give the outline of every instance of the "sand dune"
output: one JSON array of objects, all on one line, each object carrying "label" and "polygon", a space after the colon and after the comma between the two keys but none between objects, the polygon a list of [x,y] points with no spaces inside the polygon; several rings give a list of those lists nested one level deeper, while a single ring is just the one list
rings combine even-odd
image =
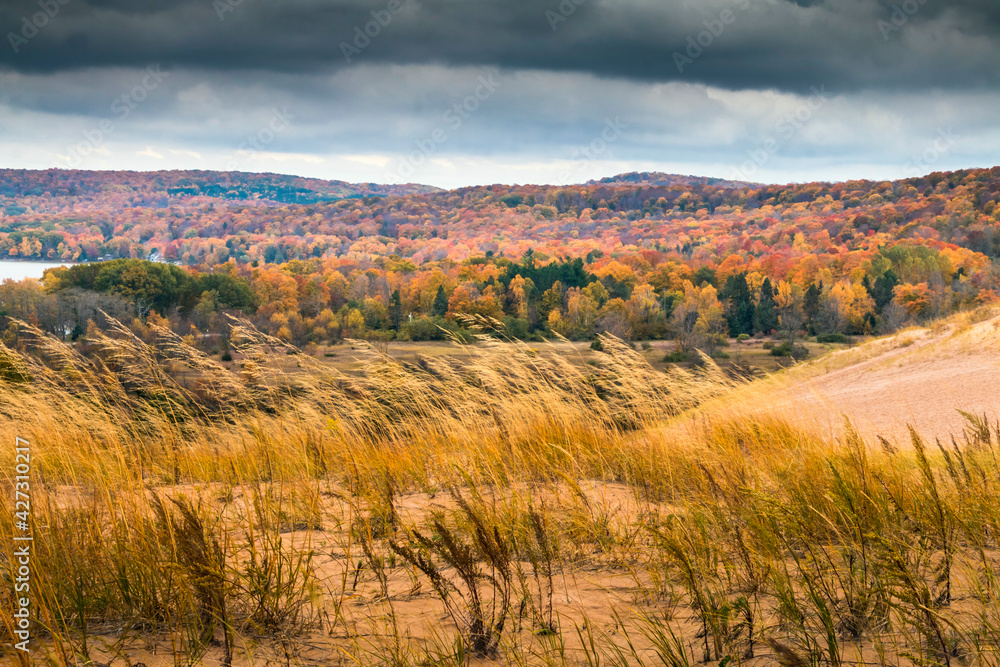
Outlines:
[{"label": "sand dune", "polygon": [[985,413],[993,422],[1000,414],[1000,314],[980,312],[957,317],[932,329],[911,329],[802,364],[752,388],[740,402],[755,411],[776,411],[803,423],[839,433],[845,414],[867,438],[873,438],[877,434],[902,444],[909,442],[908,424],[927,438],[950,438],[952,434],[961,434],[966,423],[959,410],[981,415]]}]

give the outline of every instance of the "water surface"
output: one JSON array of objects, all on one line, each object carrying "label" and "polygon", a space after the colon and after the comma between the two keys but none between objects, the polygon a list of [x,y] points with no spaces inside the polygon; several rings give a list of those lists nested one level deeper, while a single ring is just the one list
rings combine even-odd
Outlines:
[{"label": "water surface", "polygon": [[71,262],[60,262],[26,261],[17,260],[9,261],[0,261],[0,282],[10,279],[17,280],[21,280],[27,278],[41,278],[46,269],[62,266],[68,266],[74,264]]}]

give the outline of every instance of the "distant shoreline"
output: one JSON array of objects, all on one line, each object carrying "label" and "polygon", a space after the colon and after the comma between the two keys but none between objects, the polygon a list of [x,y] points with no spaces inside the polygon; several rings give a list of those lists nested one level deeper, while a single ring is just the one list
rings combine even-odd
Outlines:
[{"label": "distant shoreline", "polygon": [[27,259],[29,260],[22,259],[0,258],[0,262],[23,263],[48,264],[61,265],[69,265],[85,263],[86,262],[72,261],[61,261],[45,260]]},{"label": "distant shoreline", "polygon": [[22,281],[26,279],[41,280],[46,270],[64,266],[73,266],[81,263],[78,262],[15,259],[5,258],[0,260],[0,282],[8,280]]}]

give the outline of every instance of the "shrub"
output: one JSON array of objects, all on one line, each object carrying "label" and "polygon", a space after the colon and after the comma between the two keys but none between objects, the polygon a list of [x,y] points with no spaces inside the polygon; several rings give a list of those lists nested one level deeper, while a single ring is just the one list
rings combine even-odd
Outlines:
[{"label": "shrub", "polygon": [[594,351],[604,351],[604,346],[600,338],[595,338],[590,345],[590,349]]},{"label": "shrub", "polygon": [[809,354],[808,349],[800,345],[793,346],[786,342],[772,349],[770,353],[772,356],[779,357],[790,357],[796,360],[806,358]]},{"label": "shrub", "polygon": [[406,322],[401,325],[399,332],[399,336],[400,340],[425,341],[443,340],[447,334],[441,329],[453,329],[454,325],[449,326],[449,323],[441,317],[429,318],[425,317]]},{"label": "shrub", "polygon": [[520,340],[527,340],[529,337],[529,323],[526,319],[508,316],[502,319],[504,327],[503,332],[505,336]]},{"label": "shrub", "polygon": [[741,342],[747,341],[751,338],[748,334],[742,333],[737,336],[737,340]]},{"label": "shrub", "polygon": [[817,336],[817,343],[838,344],[849,344],[852,342],[851,338],[841,333],[830,333]]},{"label": "shrub", "polygon": [[470,343],[475,341],[475,337],[472,332],[453,321],[440,317],[427,318],[425,317],[403,323],[400,327],[396,340],[423,341],[434,341],[447,340],[455,337],[464,343]]},{"label": "shrub", "polygon": [[663,362],[670,363],[681,363],[689,360],[689,355],[685,352],[681,350],[675,350],[668,353],[663,357]]}]

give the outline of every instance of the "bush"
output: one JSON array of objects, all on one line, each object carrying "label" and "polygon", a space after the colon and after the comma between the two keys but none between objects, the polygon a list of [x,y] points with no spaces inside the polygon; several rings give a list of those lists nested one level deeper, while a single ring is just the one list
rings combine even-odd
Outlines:
[{"label": "bush", "polygon": [[427,318],[425,317],[403,323],[400,327],[396,340],[423,341],[434,341],[447,340],[454,336],[464,343],[470,343],[475,341],[475,337],[471,331],[461,327],[456,322],[439,317]]},{"label": "bush", "polygon": [[590,345],[590,349],[594,351],[604,351],[604,347],[602,342],[600,338],[595,338]]},{"label": "bush", "polygon": [[852,342],[851,338],[841,333],[830,333],[817,336],[817,343],[840,344],[849,344]]},{"label": "bush", "polygon": [[652,345],[648,342],[644,342],[641,344],[641,348],[643,351],[647,351],[651,349],[652,349]]},{"label": "bush", "polygon": [[[763,343],[762,348],[765,350],[774,350],[775,348],[775,343],[770,341],[766,341],[768,342]],[[777,355],[775,356],[779,356],[781,355]]]},{"label": "bush", "polygon": [[520,318],[507,316],[502,319],[504,327],[503,333],[508,337],[524,341],[529,338],[529,324],[528,320]]},{"label": "bush", "polygon": [[400,326],[399,333],[400,340],[423,341],[429,341],[444,340],[446,336],[446,331],[442,331],[442,327],[449,330],[454,328],[454,325],[449,326],[449,323],[441,317],[429,318],[425,317],[405,322]]},{"label": "bush", "polygon": [[752,337],[747,334],[743,333],[742,333],[737,336],[737,340],[741,342],[747,341]]},{"label": "bush", "polygon": [[805,358],[809,355],[808,349],[800,345],[793,346],[786,342],[770,350],[770,355],[777,357],[790,357],[797,360]]},{"label": "bush", "polygon": [[455,326],[449,330],[454,337],[460,342],[464,344],[471,344],[476,342],[476,337],[474,333],[468,329],[459,326]]},{"label": "bush", "polygon": [[674,350],[664,356],[662,361],[668,363],[681,363],[689,360],[689,356],[686,352],[679,350]]},{"label": "bush", "polygon": [[225,362],[229,362],[233,361],[233,357],[228,349],[224,350],[221,357],[221,361]]}]

